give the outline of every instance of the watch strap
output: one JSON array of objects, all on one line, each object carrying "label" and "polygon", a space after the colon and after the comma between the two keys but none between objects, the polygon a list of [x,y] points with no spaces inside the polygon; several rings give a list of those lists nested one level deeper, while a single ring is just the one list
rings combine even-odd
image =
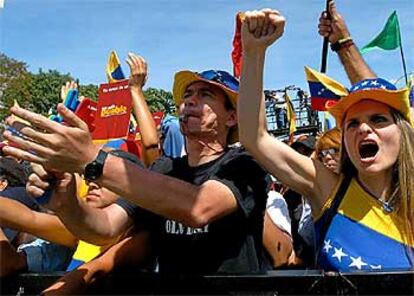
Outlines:
[{"label": "watch strap", "polygon": [[108,155],[108,152],[101,150],[103,149],[99,150],[98,154],[95,160],[85,166],[84,178],[88,181],[94,181],[96,180],[102,175],[105,162]]}]

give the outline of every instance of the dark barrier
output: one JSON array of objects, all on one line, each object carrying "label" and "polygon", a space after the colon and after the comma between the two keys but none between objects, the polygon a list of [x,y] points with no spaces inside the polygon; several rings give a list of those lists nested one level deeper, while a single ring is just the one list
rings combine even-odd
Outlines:
[{"label": "dark barrier", "polygon": [[[123,274],[117,274],[100,281],[90,289],[89,294],[110,295],[130,294],[141,295],[280,295],[414,295],[414,272],[396,272],[354,273],[348,274],[328,273],[312,270],[281,270],[259,275],[206,275],[202,276],[180,275],[162,275],[151,273]],[[57,280],[62,274],[57,273],[53,274],[22,274],[18,276],[1,279],[1,295],[30,295],[37,294]]]}]

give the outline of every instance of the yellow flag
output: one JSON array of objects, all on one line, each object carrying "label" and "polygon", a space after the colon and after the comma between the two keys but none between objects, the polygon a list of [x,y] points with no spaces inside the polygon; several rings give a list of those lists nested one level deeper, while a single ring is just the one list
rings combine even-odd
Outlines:
[{"label": "yellow flag", "polygon": [[296,125],[296,115],[294,111],[294,107],[292,102],[286,90],[284,96],[287,106],[287,116],[289,123],[289,134],[292,135],[297,130]]}]

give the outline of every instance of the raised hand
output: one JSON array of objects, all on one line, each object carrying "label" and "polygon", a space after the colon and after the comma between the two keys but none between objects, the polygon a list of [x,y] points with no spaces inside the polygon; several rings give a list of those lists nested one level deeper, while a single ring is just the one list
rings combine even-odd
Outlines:
[{"label": "raised hand", "polygon": [[129,86],[133,88],[134,87],[142,88],[145,84],[147,79],[147,64],[143,57],[140,56],[133,53],[129,53],[128,55],[128,59],[126,61],[130,68],[130,71]]},{"label": "raised hand", "polygon": [[32,127],[25,127],[21,129],[21,133],[26,137],[15,136],[9,131],[4,132],[4,138],[17,144],[19,148],[7,146],[2,149],[4,153],[15,157],[21,159],[40,164],[47,170],[66,172],[74,172],[83,173],[85,165],[95,159],[98,153],[99,147],[94,146],[86,123],[84,122],[61,103],[57,108],[58,112],[63,118],[67,125],[63,125],[50,120],[43,116],[27,110],[17,107],[13,107],[10,109],[13,114],[31,123]]},{"label": "raised hand", "polygon": [[268,9],[264,9],[259,11],[255,10],[245,12],[242,25],[242,45],[244,51],[249,51],[253,49],[265,49],[272,44],[283,35],[286,19],[276,10]]},{"label": "raised hand", "polygon": [[319,30],[319,34],[324,37],[328,37],[329,43],[334,43],[341,39],[345,38],[350,36],[348,29],[342,16],[337,12],[335,2],[331,1],[329,4],[330,19],[328,19],[328,15],[326,11],[323,12],[319,20],[319,24],[318,26]]}]

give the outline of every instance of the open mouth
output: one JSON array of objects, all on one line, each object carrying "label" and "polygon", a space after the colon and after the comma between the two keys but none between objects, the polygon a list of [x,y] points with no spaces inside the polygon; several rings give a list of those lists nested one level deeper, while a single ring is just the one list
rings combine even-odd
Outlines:
[{"label": "open mouth", "polygon": [[374,142],[361,142],[359,146],[359,153],[362,160],[375,157],[379,150],[379,149],[378,145]]}]

